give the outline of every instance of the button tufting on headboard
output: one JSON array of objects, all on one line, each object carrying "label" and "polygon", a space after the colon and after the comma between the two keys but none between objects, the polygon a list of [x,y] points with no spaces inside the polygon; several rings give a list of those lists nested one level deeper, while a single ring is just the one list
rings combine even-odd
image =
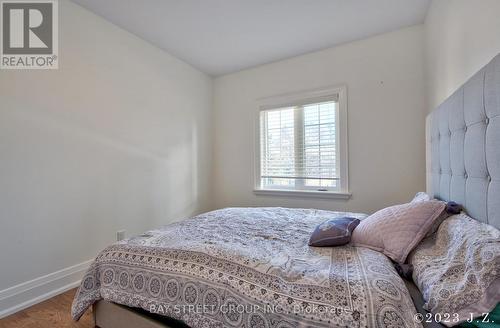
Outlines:
[{"label": "button tufting on headboard", "polygon": [[429,115],[427,124],[428,170],[428,189],[431,194],[443,200],[451,200],[463,205],[469,214],[476,219],[500,228],[500,54],[486,66],[478,72]]}]

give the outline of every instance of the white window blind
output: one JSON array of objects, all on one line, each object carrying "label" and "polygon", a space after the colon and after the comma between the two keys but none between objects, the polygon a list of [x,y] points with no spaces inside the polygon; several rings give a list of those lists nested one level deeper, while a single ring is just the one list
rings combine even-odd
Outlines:
[{"label": "white window blind", "polygon": [[341,186],[340,180],[339,139],[338,127],[339,115],[339,106],[338,97],[330,97],[321,101],[309,102],[305,101],[293,106],[262,110],[260,116],[260,187],[266,189],[279,189],[339,191]]}]

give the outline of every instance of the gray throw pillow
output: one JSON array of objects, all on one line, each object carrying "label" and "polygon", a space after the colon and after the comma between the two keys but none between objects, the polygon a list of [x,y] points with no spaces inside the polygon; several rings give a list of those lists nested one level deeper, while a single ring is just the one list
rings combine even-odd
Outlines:
[{"label": "gray throw pillow", "polygon": [[330,219],[318,225],[312,234],[309,241],[309,246],[321,247],[334,246],[338,246],[348,244],[351,238],[352,232],[360,222],[360,220],[355,218],[349,217],[339,217]]}]

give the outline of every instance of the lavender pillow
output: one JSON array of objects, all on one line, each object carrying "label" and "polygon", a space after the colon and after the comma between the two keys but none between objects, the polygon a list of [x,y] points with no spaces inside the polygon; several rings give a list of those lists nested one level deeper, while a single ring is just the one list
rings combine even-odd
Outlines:
[{"label": "lavender pillow", "polygon": [[340,217],[336,218],[330,219],[318,225],[312,234],[309,241],[309,246],[321,247],[334,246],[338,246],[348,244],[351,238],[352,232],[360,222],[360,220],[355,218],[349,217]]},{"label": "lavender pillow", "polygon": [[364,219],[354,232],[352,238],[352,245],[369,248],[383,253],[397,263],[405,263],[406,258],[409,253],[426,235],[432,227],[434,222],[438,219],[445,209],[446,205],[444,202],[433,200],[397,205],[383,209],[375,213]]}]

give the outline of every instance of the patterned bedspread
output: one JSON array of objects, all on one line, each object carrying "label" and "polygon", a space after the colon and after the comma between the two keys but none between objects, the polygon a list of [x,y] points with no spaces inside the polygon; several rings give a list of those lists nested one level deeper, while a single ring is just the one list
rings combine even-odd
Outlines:
[{"label": "patterned bedspread", "polygon": [[72,314],[75,321],[95,302],[102,299],[178,319],[193,327],[422,327],[412,320],[416,312],[406,287],[386,256],[370,249],[351,247],[318,248],[306,246],[310,235],[318,224],[329,218],[342,215],[364,218],[362,214],[334,212],[308,209],[264,208],[228,208],[203,214],[112,245],[100,253],[84,277],[72,305]]}]

